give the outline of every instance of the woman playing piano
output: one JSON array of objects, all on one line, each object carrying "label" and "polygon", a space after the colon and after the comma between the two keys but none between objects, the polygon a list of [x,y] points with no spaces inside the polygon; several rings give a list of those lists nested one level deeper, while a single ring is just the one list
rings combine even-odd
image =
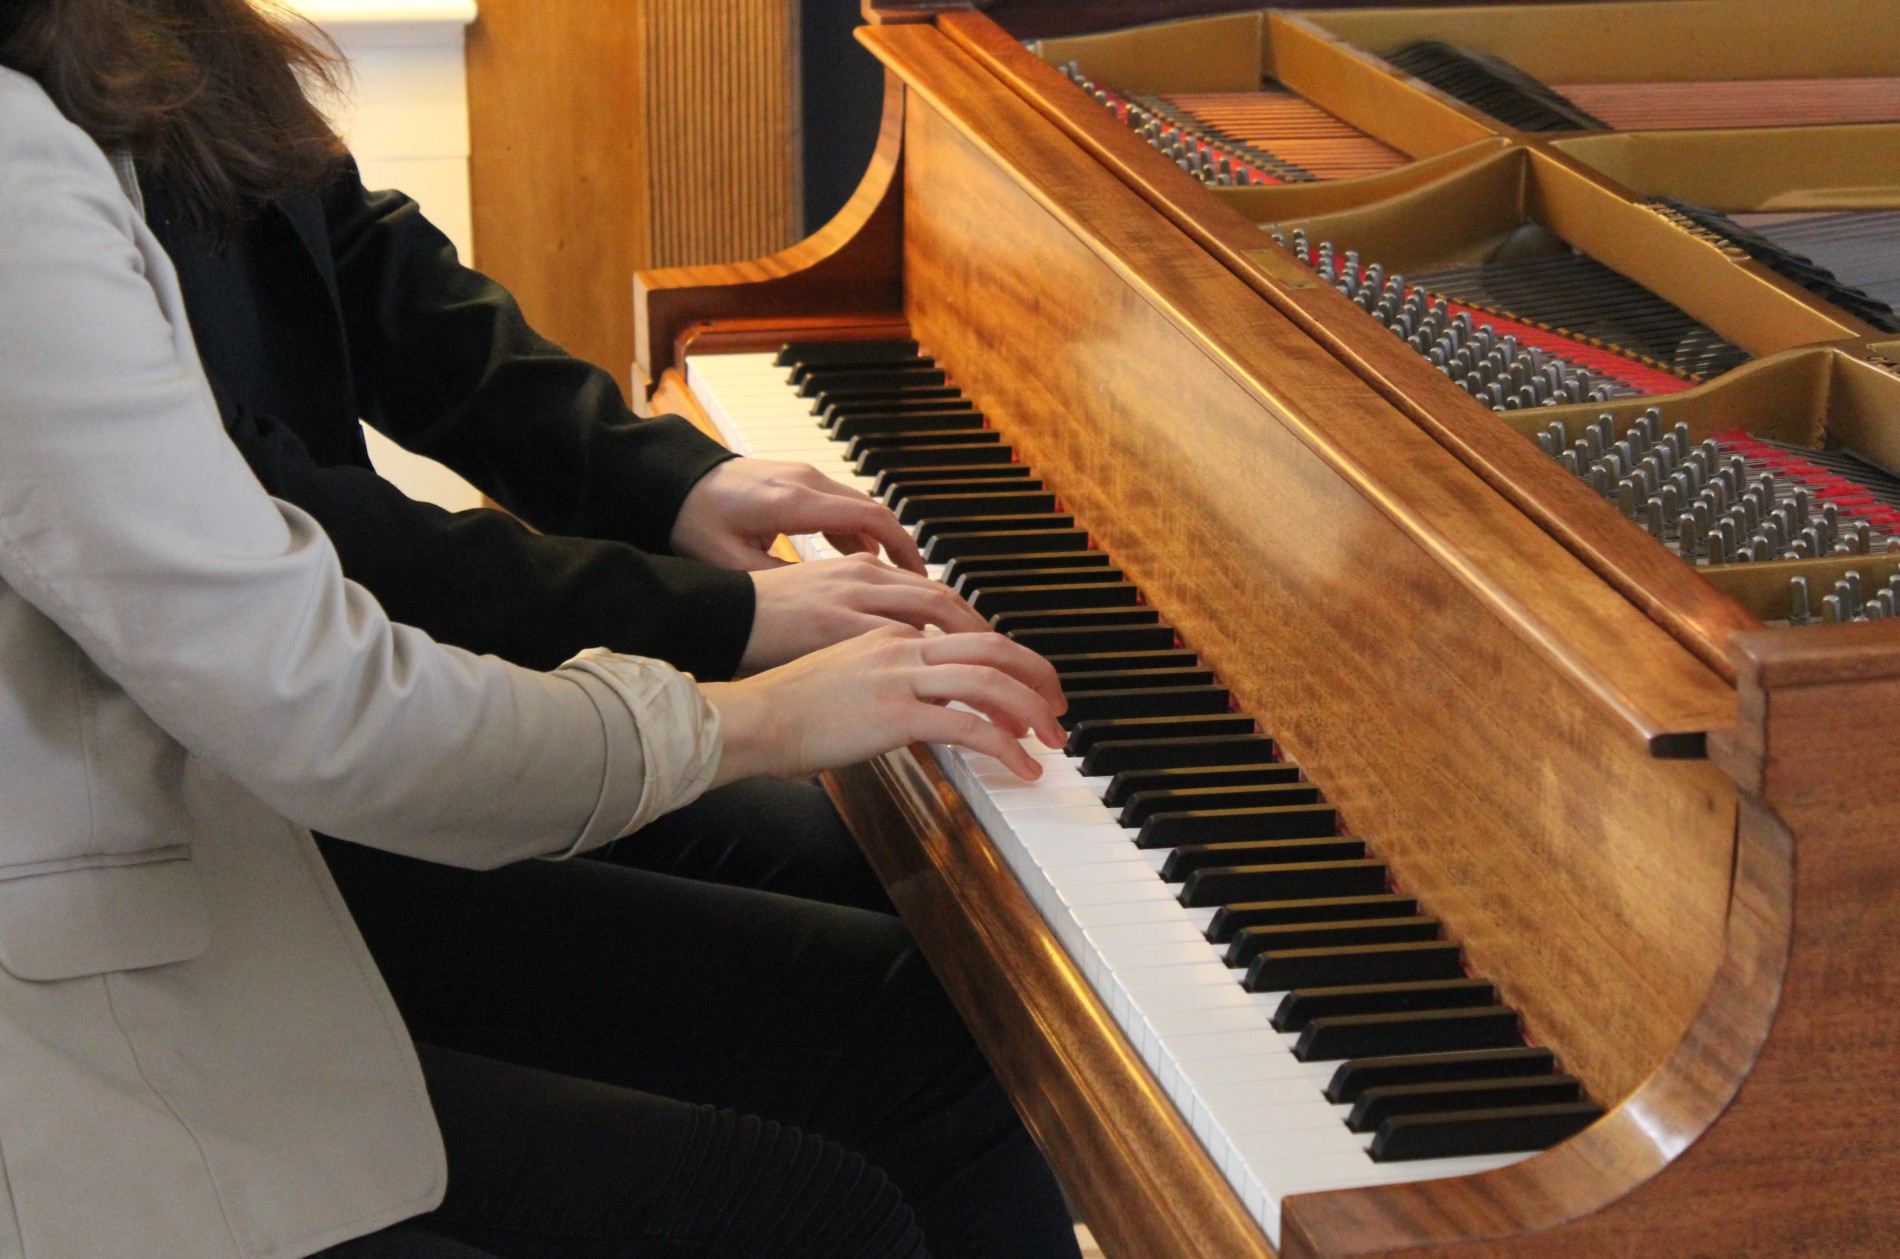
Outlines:
[{"label": "woman playing piano", "polygon": [[[144,214],[146,177],[242,271],[246,232],[301,231],[297,199],[359,187],[298,83],[322,58],[243,0],[13,0],[0,14],[0,739],[0,1189],[0,1251],[40,1259],[346,1256],[1060,1255],[1074,1248],[1053,1181],[899,925],[887,915],[589,862],[516,862],[578,855],[747,776],[799,777],[919,738],[964,743],[1033,774],[1019,735],[1056,739],[1058,697],[1047,665],[989,633],[924,634],[907,622],[952,620],[888,577],[863,619],[897,622],[828,647],[782,634],[743,682],[699,682],[656,659],[597,648],[540,672],[447,645],[387,616],[310,513],[268,493],[233,441],[227,391],[205,373],[177,270]],[[820,486],[774,469],[720,473],[695,511],[684,499],[721,464],[682,453],[676,435],[613,431],[624,446],[667,449],[685,490],[648,507],[663,535],[710,512],[735,522],[699,535],[733,542],[778,524],[758,504],[788,501],[796,518],[878,539],[883,520]],[[486,291],[442,292],[439,272],[387,257],[373,320],[414,300],[499,335],[430,325],[442,361],[502,375],[537,354],[586,395],[594,379],[528,342]],[[415,865],[383,870],[416,938],[372,961],[308,829],[459,869],[451,882],[415,881]],[[457,386],[379,376],[368,361],[327,389],[369,412]],[[372,210],[331,243],[370,252],[392,243]],[[296,297],[308,277],[293,267],[243,278]],[[280,397],[327,383],[282,378]],[[344,282],[329,297],[347,307],[363,295]],[[282,328],[249,329],[267,350]]]}]

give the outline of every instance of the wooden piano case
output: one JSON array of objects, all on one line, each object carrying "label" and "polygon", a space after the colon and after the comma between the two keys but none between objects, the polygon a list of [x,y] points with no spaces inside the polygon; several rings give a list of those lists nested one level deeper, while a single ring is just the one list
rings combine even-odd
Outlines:
[{"label": "wooden piano case", "polygon": [[[1900,628],[1889,622],[1783,631],[1761,629],[1766,596],[1701,575],[1574,487],[1513,427],[1364,329],[1243,213],[1109,121],[1069,83],[973,12],[885,6],[862,36],[891,72],[880,153],[852,205],[810,241],[753,264],[644,273],[636,279],[637,363],[662,403],[687,405],[676,367],[693,346],[756,344],[836,321],[841,335],[900,317],[1142,588],[1523,1014],[1526,1025],[1612,1111],[1585,1133],[1521,1164],[1477,1177],[1289,1198],[1280,1216],[1280,1255],[1878,1255],[1900,1231],[1900,1158],[1892,1147],[1900,1001],[1890,903],[1899,871],[1880,768],[1900,743]],[[832,790],[1105,1249],[1121,1259],[1275,1254],[926,756],[904,752],[832,777]],[[1791,332],[1749,371],[1702,386],[1709,396],[1761,376],[1790,407],[1759,422],[1822,428],[1900,418],[1860,330],[1684,233],[1684,295],[1720,260]],[[1621,186],[1547,143],[1500,132],[1414,83],[1380,83],[1371,57],[1314,35],[1310,54],[1359,67],[1312,74],[1382,101],[1416,98],[1426,123],[1381,138],[1456,177],[1507,163],[1602,203]]]}]

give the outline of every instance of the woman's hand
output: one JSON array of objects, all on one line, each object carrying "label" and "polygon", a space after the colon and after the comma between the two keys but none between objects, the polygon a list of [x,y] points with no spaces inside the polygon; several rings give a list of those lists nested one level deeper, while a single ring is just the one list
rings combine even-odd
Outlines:
[{"label": "woman's hand", "polygon": [[894,564],[920,574],[925,570],[918,547],[890,510],[858,490],[836,482],[808,464],[739,457],[717,465],[694,485],[681,506],[669,539],[675,554],[730,569],[748,571],[775,567],[784,563],[767,553],[779,535],[822,533],[842,554],[877,553],[880,545]]},{"label": "woman's hand", "polygon": [[745,675],[773,668],[812,652],[877,629],[900,623],[920,630],[932,624],[948,633],[986,632],[990,625],[961,597],[945,585],[886,564],[874,556],[860,554],[841,559],[819,560],[752,572],[756,594],[754,623],[738,670]]},{"label": "woman's hand", "polygon": [[[721,715],[724,749],[714,786],[749,776],[799,777],[855,763],[917,741],[948,743],[997,758],[1023,779],[1039,777],[1041,768],[1018,740],[1032,732],[1051,748],[1061,747],[1065,736],[1057,718],[1066,708],[1053,668],[1043,658],[994,633],[926,635],[905,625],[873,631],[737,683],[701,683],[701,691]],[[947,706],[958,701],[973,711]]]}]

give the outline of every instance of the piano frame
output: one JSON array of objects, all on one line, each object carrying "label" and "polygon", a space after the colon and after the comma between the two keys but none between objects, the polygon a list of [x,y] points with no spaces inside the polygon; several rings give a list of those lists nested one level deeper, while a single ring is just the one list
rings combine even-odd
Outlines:
[{"label": "piano frame", "polygon": [[[1603,570],[1592,547],[1625,522],[1526,510],[1542,491],[1511,481],[1527,465],[1501,448],[1482,475],[1430,410],[1380,388],[1377,336],[1282,303],[1225,232],[1169,210],[1171,165],[1088,139],[1085,122],[1049,107],[1051,71],[977,14],[948,6],[879,5],[861,37],[889,68],[884,126],[874,164],[840,218],[789,251],[753,263],[647,272],[636,278],[636,364],[655,411],[695,412],[678,369],[688,352],[757,347],[795,337],[873,335],[907,324],[1298,761],[1596,1097],[1613,1107],[1601,1122],[1548,1152],[1482,1176],[1291,1197],[1282,1210],[1281,1256],[1880,1255],[1900,1232],[1900,1156],[1890,1138],[1900,1100],[1876,1083],[1900,1063],[1900,933],[1880,910],[1900,892],[1900,860],[1876,766],[1900,744],[1900,624],[1764,631],[1661,568],[1644,598]],[[1121,1259],[1226,1259],[1275,1253],[923,749],[910,749],[828,777],[832,794],[1107,1254]],[[1678,633],[1686,619],[1724,647],[1718,662]]]}]

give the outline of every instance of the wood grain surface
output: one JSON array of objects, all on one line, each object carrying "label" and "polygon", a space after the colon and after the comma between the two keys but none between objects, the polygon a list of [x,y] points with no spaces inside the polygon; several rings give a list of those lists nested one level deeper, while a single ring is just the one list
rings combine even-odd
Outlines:
[{"label": "wood grain surface", "polygon": [[792,245],[802,228],[796,0],[487,0],[468,36],[471,169],[476,262],[513,292],[537,329],[578,356],[609,368],[626,388],[633,333],[627,286],[635,269],[753,258]]},{"label": "wood grain surface", "polygon": [[634,277],[634,342],[636,389],[647,389],[672,365],[676,340],[692,324],[732,317],[763,318],[808,315],[888,316],[901,311],[901,165],[904,89],[894,78],[887,84],[884,115],[873,160],[856,192],[836,218],[806,239],[781,252],[757,260],[723,265],[642,271]]},{"label": "wood grain surface", "polygon": [[1695,577],[1694,572],[1632,528],[1618,513],[1392,337],[1367,323],[1348,299],[1313,278],[1271,243],[1252,222],[1086,100],[1059,74],[980,15],[952,14],[941,19],[943,29],[1002,82],[1053,122],[1105,169],[1113,172],[1319,344],[1326,347],[1616,588],[1725,678],[1733,672],[1725,647],[1730,635],[1759,625],[1743,607]]},{"label": "wood grain surface", "polygon": [[1728,724],[1732,698],[1689,656],[1454,460],[1111,177],[1082,159],[1015,98],[995,93],[935,30],[912,26],[875,32],[869,42],[917,86],[906,129],[906,303],[914,331],[1083,522],[1367,838],[1524,1012],[1533,1035],[1556,1048],[1604,1101],[1621,1099],[1660,1063],[1694,1017],[1719,959],[1734,837],[1734,789],[1705,761],[1658,761],[1543,646],[1581,641],[1615,621],[1613,651],[1635,668],[1667,662],[1677,691],[1700,673],[1706,728]]}]

